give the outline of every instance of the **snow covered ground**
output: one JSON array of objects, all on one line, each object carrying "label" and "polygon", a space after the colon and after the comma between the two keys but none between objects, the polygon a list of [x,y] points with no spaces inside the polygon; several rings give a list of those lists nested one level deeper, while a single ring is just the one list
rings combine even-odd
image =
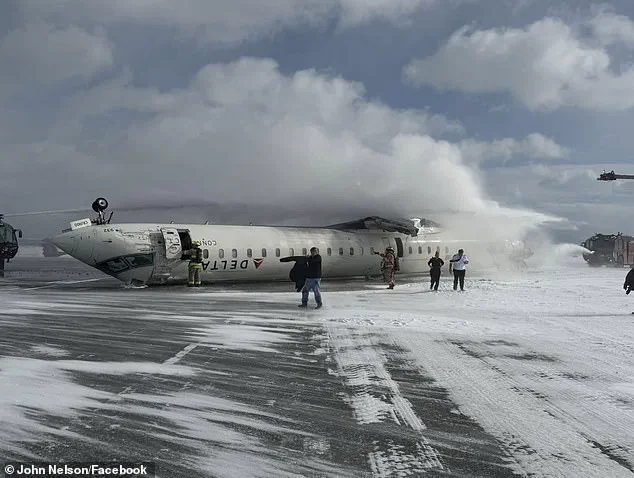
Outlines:
[{"label": "snow covered ground", "polygon": [[299,296],[290,285],[127,290],[99,276],[29,282],[9,275],[0,285],[0,456],[5,460],[84,460],[99,451],[101,457],[156,460],[160,476],[421,476],[499,476],[634,477],[634,299],[621,289],[627,269],[591,269],[578,261],[546,262],[539,269],[510,275],[467,276],[466,292],[453,292],[445,275],[439,292],[429,291],[427,279],[399,284],[392,292],[377,282],[323,283],[324,309],[297,310]]}]

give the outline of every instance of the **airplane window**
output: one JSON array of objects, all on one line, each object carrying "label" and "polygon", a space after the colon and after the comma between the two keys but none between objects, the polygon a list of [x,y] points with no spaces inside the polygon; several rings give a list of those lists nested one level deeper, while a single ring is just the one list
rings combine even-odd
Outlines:
[{"label": "airplane window", "polygon": [[294,256],[294,248],[289,248],[289,254],[290,256]]},{"label": "airplane window", "polygon": [[221,259],[225,258],[224,257],[224,249],[219,249],[218,252],[218,257]]},{"label": "airplane window", "polygon": [[429,255],[430,253],[431,255],[431,247],[428,246],[427,250]]},{"label": "airplane window", "polygon": [[408,253],[411,255],[413,251],[412,252],[412,248],[411,245],[408,249]]},{"label": "airplane window", "polygon": [[364,249],[362,246],[360,249],[360,255],[362,255],[363,257],[364,253]]},{"label": "airplane window", "polygon": [[253,249],[249,248],[247,250],[247,257],[251,258],[252,256],[252,250]]},{"label": "airplane window", "polygon": [[237,258],[237,249],[232,249],[232,258]]},{"label": "airplane window", "polygon": [[206,259],[209,257],[209,253],[208,249],[204,249],[203,252],[203,258]]},{"label": "airplane window", "polygon": [[306,256],[307,254],[307,248],[303,248],[302,251],[302,255]]},{"label": "airplane window", "polygon": [[261,255],[262,257],[266,257],[267,255],[267,253],[266,248],[262,248]]},{"label": "airplane window", "polygon": [[327,248],[327,255],[330,256],[331,256],[332,252],[332,250],[329,246],[329,248]]},{"label": "airplane window", "polygon": [[351,247],[350,250],[350,255],[354,255],[354,248]]},{"label": "airplane window", "polygon": [[343,255],[344,253],[344,252],[343,248],[339,248],[339,255]]},{"label": "airplane window", "polygon": [[281,253],[280,249],[278,248],[276,248],[275,253],[276,257],[280,257]]},{"label": "airplane window", "polygon": [[375,251],[374,247],[370,247],[370,254],[374,254],[375,252]]}]

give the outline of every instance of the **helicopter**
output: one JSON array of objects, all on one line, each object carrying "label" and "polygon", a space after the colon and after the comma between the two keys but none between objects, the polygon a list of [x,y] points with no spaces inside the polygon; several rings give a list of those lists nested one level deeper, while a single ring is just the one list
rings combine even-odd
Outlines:
[{"label": "helicopter", "polygon": [[14,228],[13,226],[5,222],[4,221],[4,215],[0,213],[0,277],[4,277],[4,267],[5,261],[9,261],[15,257],[19,249],[18,238],[22,238],[22,230]]}]

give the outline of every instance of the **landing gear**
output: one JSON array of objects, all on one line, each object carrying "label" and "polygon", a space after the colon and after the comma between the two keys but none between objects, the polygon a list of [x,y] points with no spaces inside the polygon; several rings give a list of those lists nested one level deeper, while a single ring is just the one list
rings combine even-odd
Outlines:
[{"label": "landing gear", "polygon": [[99,225],[109,224],[113,214],[113,212],[110,213],[110,217],[107,219],[105,219],[104,212],[108,207],[108,202],[104,197],[99,197],[93,202],[91,206],[94,211],[98,213],[98,217],[95,223]]},{"label": "landing gear", "polygon": [[108,208],[108,201],[104,198],[100,197],[95,200],[92,204],[92,209],[96,212],[102,212],[106,209]]}]

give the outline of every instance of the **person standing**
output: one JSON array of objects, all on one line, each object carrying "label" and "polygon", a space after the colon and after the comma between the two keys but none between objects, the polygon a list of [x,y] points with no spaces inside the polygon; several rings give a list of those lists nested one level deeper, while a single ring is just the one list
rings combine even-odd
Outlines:
[{"label": "person standing", "polygon": [[[627,273],[623,287],[625,291],[626,295],[629,295],[630,293],[634,288],[634,268],[633,268]],[[634,312],[631,313],[634,314]]]},{"label": "person standing", "polygon": [[383,276],[384,280],[388,283],[388,289],[394,289],[394,275],[396,268],[396,258],[394,250],[391,246],[387,246],[384,253],[376,252],[374,254],[380,255],[383,259],[381,263],[381,269]]},{"label": "person standing", "polygon": [[431,281],[430,286],[430,290],[432,289],[437,291],[439,286],[439,281],[441,273],[441,269],[445,262],[439,257],[440,250],[437,250],[434,256],[428,262],[430,269],[430,275]]},{"label": "person standing", "polygon": [[188,287],[199,287],[201,284],[202,258],[202,251],[200,248],[200,241],[192,241],[192,248],[188,254],[189,259],[188,270]]},{"label": "person standing", "polygon": [[460,290],[464,292],[465,267],[469,262],[466,255],[464,255],[464,249],[459,249],[457,254],[454,255],[450,260],[449,268],[450,272],[453,270],[454,279],[453,284],[453,290],[457,290],[458,282],[460,285]]},{"label": "person standing", "polygon": [[313,291],[316,303],[316,310],[323,306],[320,290],[321,270],[322,259],[317,247],[311,247],[310,251],[310,255],[306,257],[305,283],[302,289],[302,303],[297,307],[304,308],[308,305],[309,292]]}]

